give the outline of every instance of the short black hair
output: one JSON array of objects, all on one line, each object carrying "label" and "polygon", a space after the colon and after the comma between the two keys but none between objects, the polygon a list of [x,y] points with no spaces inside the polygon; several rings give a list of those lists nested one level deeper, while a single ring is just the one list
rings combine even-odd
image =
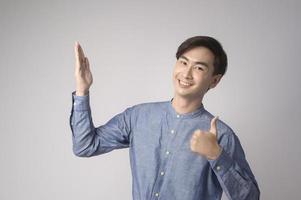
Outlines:
[{"label": "short black hair", "polygon": [[218,74],[224,75],[226,73],[227,67],[227,56],[222,46],[219,41],[212,37],[206,36],[195,36],[187,39],[179,46],[176,53],[176,57],[177,59],[186,52],[196,47],[205,47],[209,49],[214,55],[215,56],[214,63],[214,68],[213,75],[217,75]]}]

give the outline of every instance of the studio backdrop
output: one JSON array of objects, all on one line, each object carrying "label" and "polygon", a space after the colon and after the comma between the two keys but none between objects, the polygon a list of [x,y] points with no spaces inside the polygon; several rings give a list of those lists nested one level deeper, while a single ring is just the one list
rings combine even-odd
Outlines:
[{"label": "studio backdrop", "polygon": [[123,199],[130,200],[132,184],[128,149],[115,150],[107,154],[89,158],[76,157],[72,151],[72,138],[69,120],[72,104],[72,93],[75,89],[75,60],[73,47],[75,41],[79,41],[89,59],[94,81],[90,89],[90,101],[94,126],[100,126],[128,107],[139,103],[170,100],[173,95],[172,70],[176,60],[175,54],[178,46],[186,38],[197,35],[209,35],[219,40],[227,53],[229,62],[227,72],[219,84],[205,95],[204,106],[209,111],[231,126],[239,138],[261,191],[261,199],[266,200],[300,199],[301,178],[299,172],[301,167],[300,154],[300,124],[301,106],[300,55],[301,49],[300,34],[301,3],[297,0],[279,1],[270,0],[262,1],[207,1],[203,0],[183,1],[56,1],[20,1],[0,0],[0,84],[1,88],[0,119],[1,138],[0,143],[0,199],[7,200],[27,199],[36,200],[72,199],[76,200]]}]

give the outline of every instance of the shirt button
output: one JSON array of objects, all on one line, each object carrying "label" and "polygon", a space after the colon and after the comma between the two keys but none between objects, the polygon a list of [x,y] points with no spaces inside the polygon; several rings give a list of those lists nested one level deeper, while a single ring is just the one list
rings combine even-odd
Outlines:
[{"label": "shirt button", "polygon": [[171,153],[168,151],[166,151],[166,154],[169,155]]},{"label": "shirt button", "polygon": [[155,193],[155,196],[158,197],[159,195],[159,193]]},{"label": "shirt button", "polygon": [[219,166],[217,166],[216,169],[219,170],[222,168]]},{"label": "shirt button", "polygon": [[173,135],[175,131],[173,130],[171,130],[171,132]]},{"label": "shirt button", "polygon": [[175,117],[179,118],[181,116],[177,114],[177,116]]},{"label": "shirt button", "polygon": [[75,107],[76,103],[76,102],[74,102],[73,104]]},{"label": "shirt button", "polygon": [[165,174],[163,171],[159,174],[162,176]]}]

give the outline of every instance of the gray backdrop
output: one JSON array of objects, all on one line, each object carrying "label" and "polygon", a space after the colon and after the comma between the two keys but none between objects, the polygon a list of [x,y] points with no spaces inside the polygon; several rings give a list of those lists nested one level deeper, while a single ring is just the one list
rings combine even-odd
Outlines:
[{"label": "gray backdrop", "polygon": [[300,35],[301,1],[253,1],[118,1],[5,1],[1,0],[0,7],[0,67],[1,86],[0,121],[1,134],[0,147],[0,200],[26,199],[37,200],[71,199],[100,200],[131,199],[131,178],[128,154],[128,149],[116,150],[107,154],[91,158],[79,158],[73,155],[69,116],[71,109],[71,92],[75,89],[73,44],[77,39],[82,45],[90,61],[94,82],[91,88],[91,105],[94,124],[99,126],[127,107],[138,103],[169,100],[174,93],[171,78],[172,69],[176,60],[175,53],[178,46],[184,39],[196,35],[211,35],[221,41],[229,57],[229,68],[219,85],[205,96],[204,104],[207,109],[233,128],[239,137],[260,187],[262,200],[300,199],[299,189],[301,184],[300,171],[300,121],[301,109],[299,105],[301,93],[300,86]]}]

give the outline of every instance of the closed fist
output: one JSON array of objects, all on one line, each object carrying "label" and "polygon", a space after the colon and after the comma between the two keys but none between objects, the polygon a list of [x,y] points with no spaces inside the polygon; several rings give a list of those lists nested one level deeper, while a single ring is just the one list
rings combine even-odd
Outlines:
[{"label": "closed fist", "polygon": [[217,133],[216,122],[218,118],[219,117],[214,117],[211,121],[211,126],[209,131],[204,131],[199,129],[195,130],[190,141],[190,145],[191,151],[195,152],[201,155],[206,157],[208,159],[213,160],[217,158],[218,158],[221,153],[222,150],[218,143],[217,138]]}]

